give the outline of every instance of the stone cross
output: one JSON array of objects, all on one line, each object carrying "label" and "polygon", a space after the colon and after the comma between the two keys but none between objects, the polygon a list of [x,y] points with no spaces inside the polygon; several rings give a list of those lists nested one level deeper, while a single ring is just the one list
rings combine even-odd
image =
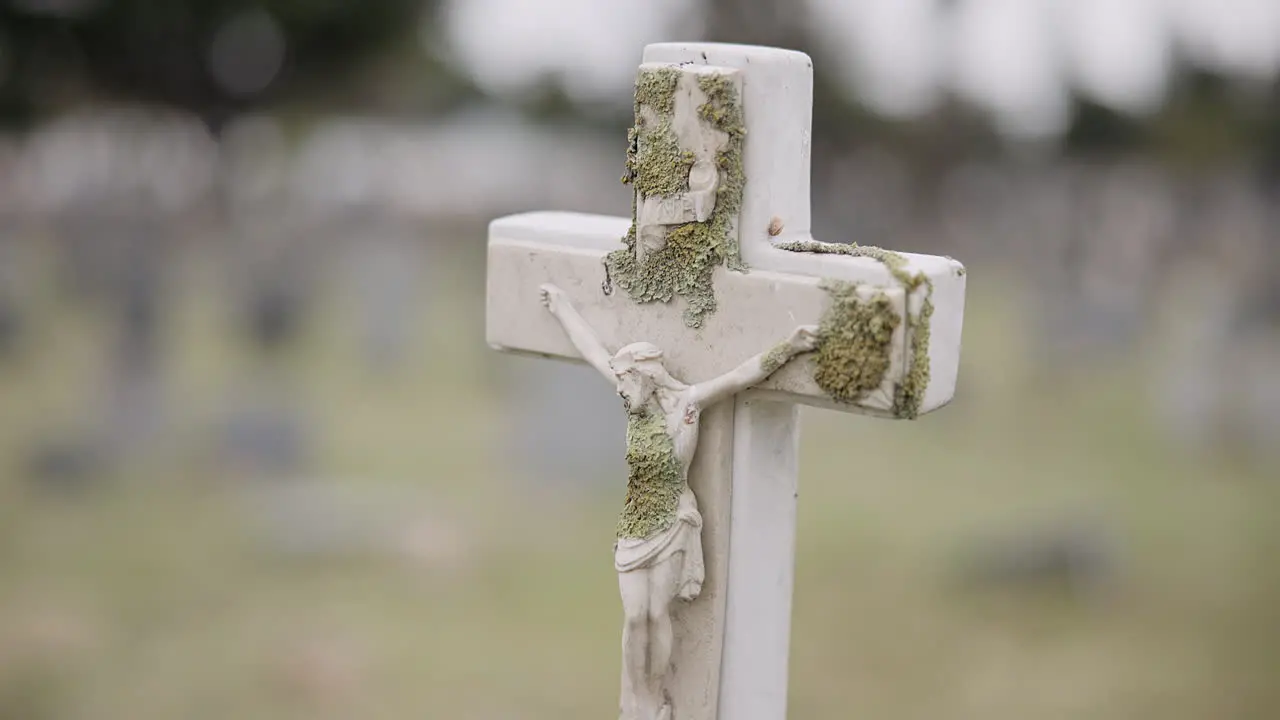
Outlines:
[{"label": "stone cross", "polygon": [[[953,259],[816,241],[810,237],[810,146],[813,66],[806,54],[773,48],[701,43],[666,43],[647,46],[636,82],[636,124],[630,134],[623,181],[634,187],[632,219],[544,211],[500,218],[489,226],[486,341],[500,351],[588,362],[615,384],[632,418],[627,441],[631,478],[615,556],[625,608],[622,712],[626,720],[780,720],[785,717],[798,477],[798,404],[891,418],[913,418],[946,405],[953,396],[958,370],[966,277],[964,267]],[[654,386],[661,402],[656,438],[681,459],[682,423],[695,424],[686,481],[697,502],[672,490],[664,522],[632,537],[623,529],[647,500],[636,486],[647,435],[634,405],[652,401]],[[650,606],[649,644],[661,645],[663,621],[674,625],[674,648],[633,655],[634,580],[624,565],[647,551],[653,568],[676,552],[685,558],[675,587],[650,603],[670,603],[670,620]],[[690,532],[694,540],[663,539]]]}]

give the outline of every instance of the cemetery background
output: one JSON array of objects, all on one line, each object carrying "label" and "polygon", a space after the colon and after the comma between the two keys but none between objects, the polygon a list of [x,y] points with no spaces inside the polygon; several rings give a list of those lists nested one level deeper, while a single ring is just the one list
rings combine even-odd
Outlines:
[{"label": "cemetery background", "polygon": [[[0,139],[0,718],[341,717],[592,718],[616,702],[619,606],[607,548],[622,488],[621,419],[609,387],[586,380],[589,370],[501,357],[482,344],[484,229],[489,218],[538,207],[627,214],[628,195],[618,182],[629,106],[625,80],[555,55],[558,32],[606,67],[635,65],[644,42],[687,35],[797,47],[815,56],[815,235],[960,257],[971,274],[961,384],[953,406],[915,423],[884,423],[806,410],[791,689],[794,717],[1273,717],[1279,710],[1280,571],[1275,564],[1280,425],[1280,262],[1275,243],[1279,28],[1267,52],[1232,56],[1219,36],[1181,46],[1167,92],[1136,119],[1134,93],[1080,82],[1067,96],[1065,126],[1044,118],[1051,100],[1017,93],[1019,77],[996,76],[912,114],[884,86],[914,87],[908,60],[883,45],[873,13],[836,23],[830,3],[812,2],[808,18],[775,2],[664,3],[651,19],[564,2],[563,13],[494,24],[488,46],[473,14],[495,12],[492,3],[376,3],[380,19],[332,36],[267,2],[265,14],[209,16],[209,57],[187,58],[203,75],[148,73],[142,40],[64,9],[0,14],[4,132]],[[1035,39],[1036,25],[1012,9],[957,2],[943,39],[1007,20],[1008,37]],[[1089,51],[1140,67],[1158,31],[1119,11],[1098,21],[1143,40],[1110,57],[1103,32]],[[314,48],[349,54],[351,74],[333,80]],[[495,76],[494,42],[525,75]],[[587,41],[618,27],[616,56]],[[92,53],[136,60],[102,69]],[[708,13],[706,21],[679,25],[682,10]]]}]

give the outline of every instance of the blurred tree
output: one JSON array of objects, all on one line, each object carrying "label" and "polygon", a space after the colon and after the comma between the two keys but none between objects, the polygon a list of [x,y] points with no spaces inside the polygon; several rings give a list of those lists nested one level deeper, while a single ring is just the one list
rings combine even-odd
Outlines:
[{"label": "blurred tree", "polygon": [[1225,76],[1200,68],[1185,66],[1176,73],[1172,90],[1164,106],[1145,129],[1152,140],[1156,154],[1168,164],[1194,172],[1200,172],[1228,162],[1246,161],[1256,146],[1248,95],[1240,92],[1241,86]]},{"label": "blurred tree", "polygon": [[860,141],[878,139],[887,129],[887,124],[865,110],[846,89],[835,71],[836,63],[826,60],[824,49],[815,42],[809,30],[809,14],[803,3],[798,4],[788,0],[707,0],[705,40],[712,41],[775,46],[806,52],[814,60],[814,106],[812,155],[816,172],[822,174],[826,161],[839,155]]},{"label": "blurred tree", "polygon": [[448,74],[420,45],[424,27],[429,31],[440,0],[15,0],[0,5],[0,123],[24,124],[83,98],[96,96],[159,103],[194,112],[216,133],[233,115],[266,103],[305,99],[341,98],[350,88],[369,81],[361,71],[378,58],[411,46],[423,60],[415,70]]},{"label": "blurred tree", "polygon": [[824,177],[839,160],[862,148],[873,147],[889,150],[904,163],[918,183],[917,190],[929,195],[939,169],[969,158],[989,155],[999,151],[998,141],[989,123],[973,108],[953,98],[946,98],[935,110],[913,121],[892,120],[876,114],[859,100],[857,92],[839,72],[839,61],[811,34],[812,20],[804,2],[791,0],[706,0],[706,40],[714,41],[770,45],[805,51],[814,62],[814,89],[812,162],[815,177]]},{"label": "blurred tree", "polygon": [[1113,154],[1130,150],[1144,143],[1147,135],[1142,119],[1126,115],[1077,94],[1073,99],[1074,108],[1073,119],[1062,141],[1064,151],[1074,154]]}]

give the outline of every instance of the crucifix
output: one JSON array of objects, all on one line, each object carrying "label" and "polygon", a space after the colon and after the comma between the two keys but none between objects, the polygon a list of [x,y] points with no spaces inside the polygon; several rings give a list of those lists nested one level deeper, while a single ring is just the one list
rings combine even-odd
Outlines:
[{"label": "crucifix", "polygon": [[635,83],[635,124],[629,133],[623,182],[633,187],[632,218],[541,211],[496,219],[489,228],[486,336],[497,350],[589,363],[615,386],[628,417],[626,494],[612,547],[624,614],[620,710],[624,720],[782,720],[785,716],[798,476],[799,404],[888,418],[914,418],[946,405],[954,394],[960,354],[965,284],[965,268],[954,259],[814,240],[810,235],[809,193],[812,63],[806,54],[781,49],[709,43],[664,43],[647,46]]}]

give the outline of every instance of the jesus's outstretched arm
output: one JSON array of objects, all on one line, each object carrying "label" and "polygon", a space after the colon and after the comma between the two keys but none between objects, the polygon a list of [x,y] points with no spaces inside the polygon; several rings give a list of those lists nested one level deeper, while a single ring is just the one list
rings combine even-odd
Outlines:
[{"label": "jesus's outstretched arm", "polygon": [[726,398],[760,383],[783,366],[797,355],[814,350],[818,342],[816,325],[799,326],[791,336],[769,350],[751,358],[736,368],[718,377],[696,385],[693,389],[694,401],[700,408],[706,408]]},{"label": "jesus's outstretched arm", "polygon": [[610,354],[559,287],[551,284],[545,284],[540,287],[542,303],[560,322],[573,345],[590,365],[612,382],[616,378],[609,363]]}]

